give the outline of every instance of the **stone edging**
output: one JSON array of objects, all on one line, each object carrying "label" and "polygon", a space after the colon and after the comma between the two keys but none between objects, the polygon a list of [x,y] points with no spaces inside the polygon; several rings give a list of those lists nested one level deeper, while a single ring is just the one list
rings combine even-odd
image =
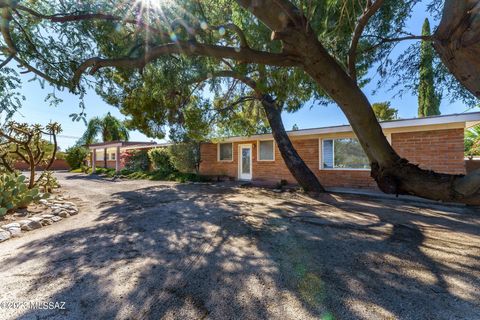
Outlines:
[{"label": "stone edging", "polygon": [[38,202],[46,209],[43,213],[36,214],[33,216],[4,225],[0,227],[0,243],[13,237],[17,237],[21,236],[22,232],[26,232],[41,228],[45,226],[50,225],[63,219],[78,214],[79,211],[77,207],[74,203],[65,200],[61,197],[58,197],[50,199],[42,199]]}]

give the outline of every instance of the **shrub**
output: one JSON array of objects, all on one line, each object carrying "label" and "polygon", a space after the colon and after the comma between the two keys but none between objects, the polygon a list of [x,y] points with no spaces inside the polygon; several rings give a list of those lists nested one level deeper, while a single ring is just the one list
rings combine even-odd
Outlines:
[{"label": "shrub", "polygon": [[12,173],[4,173],[0,175],[0,216],[4,215],[9,211],[19,208],[26,208],[31,202],[40,200],[43,196],[39,193],[39,189],[36,187],[29,189],[26,183],[26,177],[22,175],[18,176]]},{"label": "shrub", "polygon": [[81,168],[83,162],[88,155],[89,154],[89,150],[87,148],[79,146],[75,146],[68,148],[66,151],[67,155],[66,156],[66,160],[69,165],[72,169],[76,169]]},{"label": "shrub", "polygon": [[134,171],[148,171],[150,167],[150,162],[147,150],[135,150],[131,151],[128,151],[125,158],[125,167],[127,170]]},{"label": "shrub", "polygon": [[186,143],[178,143],[170,146],[169,148],[170,160],[176,170],[180,172],[187,173],[198,173],[199,169],[200,161],[200,144],[196,142],[188,142]]},{"label": "shrub", "polygon": [[172,164],[170,159],[170,155],[169,151],[165,148],[155,148],[157,149],[152,149],[148,151],[148,154],[150,162],[154,170],[157,170],[163,172],[173,172],[174,168]]}]

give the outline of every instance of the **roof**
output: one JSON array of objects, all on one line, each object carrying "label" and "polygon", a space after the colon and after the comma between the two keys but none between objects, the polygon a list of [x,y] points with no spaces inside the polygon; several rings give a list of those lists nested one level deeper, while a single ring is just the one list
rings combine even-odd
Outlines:
[{"label": "roof", "polygon": [[[439,125],[445,124],[464,123],[466,128],[468,128],[480,124],[480,112],[472,112],[470,113],[464,113],[447,115],[433,116],[421,118],[400,119],[380,122],[382,129],[393,129],[409,127]],[[287,131],[287,134],[292,137],[299,136],[314,135],[334,133],[351,132],[353,131],[351,125],[339,125],[337,126],[333,126]],[[272,137],[272,134],[258,134],[249,137],[243,136],[235,136],[226,138],[221,140],[229,142],[238,141],[248,139],[259,139]]]},{"label": "roof", "polygon": [[154,142],[143,142],[123,141],[113,141],[109,142],[97,143],[89,145],[88,144],[88,148],[93,149],[99,149],[108,148],[119,147],[123,149],[139,149],[148,148],[165,147],[170,145],[170,143],[159,143],[161,144]]}]

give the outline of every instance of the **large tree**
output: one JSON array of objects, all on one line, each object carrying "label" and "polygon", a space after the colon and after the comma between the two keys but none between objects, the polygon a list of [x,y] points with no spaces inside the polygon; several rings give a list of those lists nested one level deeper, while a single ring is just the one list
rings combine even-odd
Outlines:
[{"label": "large tree", "polygon": [[[436,92],[435,88],[433,64],[434,52],[431,42],[423,39],[421,43],[420,62],[419,70],[420,76],[418,88],[418,116],[421,117],[440,115],[440,106],[441,96]],[[422,28],[422,36],[427,37],[431,36],[430,24],[428,18],[426,18]]]},{"label": "large tree", "polygon": [[398,110],[395,108],[391,107],[391,103],[388,101],[384,102],[373,103],[372,108],[376,116],[379,121],[389,121],[398,119]]},{"label": "large tree", "polygon": [[[213,65],[237,63],[238,67],[245,66],[278,68],[280,76],[290,70],[303,71],[317,87],[316,96],[325,96],[337,103],[345,114],[371,163],[372,175],[382,190],[389,193],[410,194],[438,200],[480,204],[480,171],[467,176],[442,174],[424,170],[400,157],[387,141],[367,99],[360,86],[367,81],[365,70],[379,63],[382,76],[388,65],[388,53],[398,41],[417,39],[430,40],[446,67],[473,96],[480,97],[480,48],[478,40],[480,32],[478,14],[479,1],[445,1],[442,19],[434,35],[429,37],[406,34],[404,27],[413,7],[418,1],[369,0],[363,1],[338,0],[334,1],[243,0],[231,1],[134,1],[72,1],[50,2],[35,2],[0,1],[3,14],[2,30],[5,60],[2,67],[13,61],[30,72],[59,86],[68,86],[73,90],[83,92],[92,79],[83,76],[87,71],[98,81],[119,77],[110,68],[125,70],[135,69],[141,71],[156,61],[183,58],[205,58]],[[261,86],[259,98],[264,106],[273,106],[276,100],[267,87]],[[255,72],[247,78],[261,84],[262,73]],[[242,78],[245,73],[234,65],[235,72]],[[434,1],[431,8],[438,9],[440,2]]]}]

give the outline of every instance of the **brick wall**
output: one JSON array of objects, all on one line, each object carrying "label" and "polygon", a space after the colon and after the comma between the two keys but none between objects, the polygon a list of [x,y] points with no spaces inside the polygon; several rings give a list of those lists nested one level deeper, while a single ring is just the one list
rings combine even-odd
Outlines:
[{"label": "brick wall", "polygon": [[465,174],[464,149],[464,129],[455,129],[428,131],[401,133],[396,133],[392,134],[392,145],[399,155],[407,159],[414,164],[419,164],[422,169],[434,170],[434,171],[453,174]]},{"label": "brick wall", "polygon": [[[446,130],[400,133],[392,134],[392,144],[399,154],[426,169],[432,169],[439,172],[452,173],[465,173],[465,164],[463,156],[463,129],[450,129]],[[233,144],[233,161],[217,161],[217,144],[205,143],[201,145],[201,157],[200,172],[204,175],[226,175],[237,179],[238,173],[238,144],[252,144],[252,160],[253,180],[276,183],[283,179],[291,183],[296,183],[285,164],[277,148],[275,148],[275,161],[257,161],[257,141],[241,141]],[[304,161],[319,179],[324,186],[332,187],[376,188],[376,183],[370,176],[370,172],[365,170],[319,170],[319,139],[304,139],[292,141],[295,148]]]},{"label": "brick wall", "polygon": [[[70,167],[66,161],[67,160],[61,159],[55,159],[54,162],[50,168],[50,170],[68,170],[71,168]],[[24,171],[25,170],[30,170],[30,169],[26,162],[20,161],[14,164],[15,169]],[[36,170],[44,170],[45,166],[46,165],[40,165],[36,167]]]}]

